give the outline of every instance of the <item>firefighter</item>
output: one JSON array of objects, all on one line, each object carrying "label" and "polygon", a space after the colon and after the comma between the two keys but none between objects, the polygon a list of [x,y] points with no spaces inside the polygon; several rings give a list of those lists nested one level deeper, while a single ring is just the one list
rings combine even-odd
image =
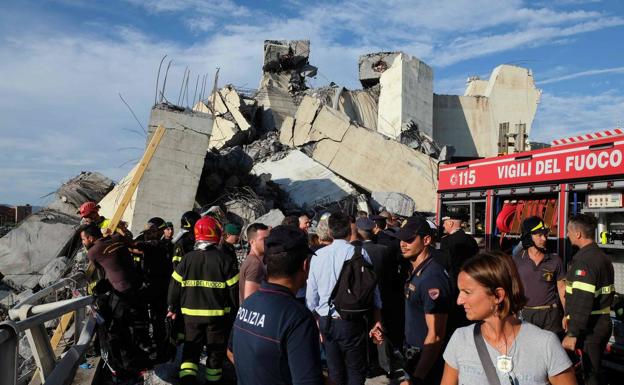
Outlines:
[{"label": "firefighter", "polygon": [[565,290],[565,281],[563,264],[557,253],[549,253],[546,248],[547,238],[549,231],[540,217],[533,216],[524,220],[521,226],[522,233],[521,242],[523,249],[513,259],[522,281],[527,302],[522,310],[522,320],[533,324],[543,329],[551,331],[561,338],[563,334],[562,321]]},{"label": "firefighter", "polygon": [[175,269],[180,262],[181,262],[184,255],[193,250],[195,242],[194,233],[194,229],[195,223],[202,217],[197,212],[191,211],[187,211],[182,215],[181,220],[180,231],[173,240],[174,246],[174,250],[172,260],[173,266]]},{"label": "firefighter", "polygon": [[141,270],[145,284],[143,291],[143,298],[149,305],[150,322],[152,326],[153,336],[157,355],[157,362],[165,362],[168,358],[168,342],[165,319],[167,312],[167,294],[168,286],[173,267],[168,252],[167,241],[162,239],[166,225],[165,221],[159,217],[150,218],[141,235],[141,241],[136,242],[134,247],[139,252],[134,255],[142,256]]},{"label": "firefighter", "polygon": [[98,214],[101,207],[92,201],[87,201],[81,205],[78,212],[82,219],[83,224],[88,224],[93,223],[97,225],[102,230],[108,227],[110,220]]},{"label": "firefighter", "polygon": [[174,319],[180,314],[185,318],[185,338],[182,354],[182,362],[179,372],[180,381],[182,385],[197,383],[198,365],[203,346],[207,348],[206,373],[207,383],[218,383],[222,376],[222,365],[225,355],[227,332],[232,326],[227,324],[231,312],[236,313],[238,306],[238,270],[233,260],[217,248],[222,234],[221,224],[215,219],[207,215],[195,223],[195,250],[187,254],[173,272],[168,295],[169,310],[167,317]]},{"label": "firefighter", "polygon": [[597,222],[595,217],[585,214],[577,214],[570,219],[567,226],[567,235],[572,245],[579,248],[578,252],[574,255],[567,276],[565,302],[566,319],[564,319],[563,326],[567,333],[562,342],[564,348],[571,351],[581,348],[583,374],[585,378],[585,384],[589,385],[606,383],[602,373],[600,363],[612,330],[610,311],[614,296],[614,269],[611,261],[600,249],[594,239]]}]

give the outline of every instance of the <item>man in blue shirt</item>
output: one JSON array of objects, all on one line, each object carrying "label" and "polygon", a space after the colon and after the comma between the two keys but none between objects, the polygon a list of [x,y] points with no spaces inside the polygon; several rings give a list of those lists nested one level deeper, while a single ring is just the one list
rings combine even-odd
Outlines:
[{"label": "man in blue shirt", "polygon": [[[328,220],[329,231],[334,241],[329,245],[317,250],[316,255],[311,262],[310,271],[307,283],[306,297],[307,307],[318,315],[320,329],[327,357],[328,370],[330,379],[337,385],[364,385],[366,372],[366,344],[367,332],[365,319],[357,320],[347,320],[341,319],[336,310],[327,304],[342,269],[343,263],[354,255],[355,247],[348,242],[351,235],[351,227],[349,217],[342,213],[332,213]],[[369,334],[378,334],[381,329],[380,316],[381,302],[378,288],[375,289],[374,316],[375,324]],[[363,257],[367,262],[371,263],[371,259],[365,250],[361,250]]]},{"label": "man in blue shirt", "polygon": [[275,227],[265,241],[265,258],[267,270],[267,281],[263,281],[259,289],[243,301],[236,316],[230,341],[228,355],[235,365],[238,383],[242,385],[290,384],[295,385],[319,385],[324,383],[320,359],[319,334],[313,315],[301,302],[296,300],[295,293],[306,283],[312,251],[308,246],[307,235],[294,226],[282,226]]},{"label": "man in blue shirt", "polygon": [[403,257],[411,264],[411,270],[405,284],[405,344],[402,350],[407,361],[405,369],[411,378],[410,382],[406,380],[401,384],[440,384],[443,365],[441,357],[442,347],[445,339],[448,314],[452,299],[448,274],[438,261],[438,251],[432,247],[434,241],[432,228],[424,218],[419,216],[414,216],[406,220],[395,236],[401,240],[400,246]]}]

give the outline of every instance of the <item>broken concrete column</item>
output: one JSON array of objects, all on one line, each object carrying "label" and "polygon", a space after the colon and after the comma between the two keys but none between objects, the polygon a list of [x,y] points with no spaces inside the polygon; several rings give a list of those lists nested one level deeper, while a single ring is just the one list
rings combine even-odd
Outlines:
[{"label": "broken concrete column", "polygon": [[284,124],[279,139],[285,144],[304,149],[312,158],[343,178],[369,191],[394,191],[406,194],[414,200],[418,211],[434,211],[436,196],[436,164],[431,158],[400,143],[386,138],[380,134],[350,123],[347,116],[326,106],[321,106],[319,101],[311,97],[307,96],[302,100],[292,125]]},{"label": "broken concrete column", "polygon": [[150,138],[160,124],[167,129],[137,189],[130,225],[132,231],[138,232],[151,217],[159,216],[168,221],[176,221],[181,214],[193,207],[200,179],[212,128],[213,122],[210,115],[176,107],[171,105],[160,104],[153,107],[150,119],[149,128]]},{"label": "broken concrete column", "polygon": [[464,95],[434,95],[434,129],[433,138],[436,142],[455,147],[457,157],[487,157],[496,156],[502,153],[512,153],[530,149],[524,146],[531,132],[532,124],[540,98],[541,92],[535,85],[534,79],[529,69],[510,65],[502,65],[495,68],[488,81],[475,78],[469,79]]},{"label": "broken concrete column", "polygon": [[337,202],[348,196],[356,193],[353,187],[324,166],[315,161],[300,151],[294,150],[282,159],[275,161],[267,161],[255,165],[251,172],[257,175],[265,173],[271,174],[271,180],[279,186],[282,191],[286,192],[293,203],[302,208],[310,208],[316,205]]},{"label": "broken concrete column", "polygon": [[297,109],[291,94],[285,89],[274,85],[271,82],[269,85],[265,85],[260,88],[256,96],[259,106],[263,108],[262,113],[262,124],[264,129],[268,131],[272,130],[279,129],[286,118],[294,115]]},{"label": "broken concrete column", "polygon": [[373,53],[360,56],[358,65],[359,69],[359,78],[361,83],[364,88],[368,88],[378,84],[382,73],[386,71],[392,64],[395,58],[400,55],[400,52],[380,52],[376,53]]},{"label": "broken concrete column", "polygon": [[428,65],[416,58],[401,52],[394,60],[389,68],[381,74],[380,79],[381,90],[379,98],[377,131],[393,139],[399,139],[402,132],[415,127],[422,133],[432,137],[433,115],[433,71]]}]

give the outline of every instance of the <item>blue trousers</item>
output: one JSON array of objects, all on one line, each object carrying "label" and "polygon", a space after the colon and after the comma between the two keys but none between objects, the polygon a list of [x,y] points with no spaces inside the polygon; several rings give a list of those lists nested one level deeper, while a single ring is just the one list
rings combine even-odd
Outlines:
[{"label": "blue trousers", "polygon": [[366,345],[367,333],[365,321],[350,321],[338,319],[332,319],[329,322],[328,317],[321,317],[319,324],[322,335],[324,340],[323,344],[326,352],[328,370],[330,379],[337,385],[364,385],[366,378]]}]

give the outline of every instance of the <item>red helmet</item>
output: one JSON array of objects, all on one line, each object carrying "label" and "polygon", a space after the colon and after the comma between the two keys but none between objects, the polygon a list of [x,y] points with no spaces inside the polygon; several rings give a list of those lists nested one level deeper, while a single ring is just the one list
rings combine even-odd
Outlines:
[{"label": "red helmet", "polygon": [[80,216],[84,218],[85,217],[94,212],[97,213],[99,210],[100,206],[95,203],[96,202],[89,201],[84,203],[80,206],[79,212]]},{"label": "red helmet", "polygon": [[194,227],[195,241],[206,241],[214,243],[219,243],[221,238],[222,230],[221,224],[214,218],[210,216],[204,216],[196,222]]}]

